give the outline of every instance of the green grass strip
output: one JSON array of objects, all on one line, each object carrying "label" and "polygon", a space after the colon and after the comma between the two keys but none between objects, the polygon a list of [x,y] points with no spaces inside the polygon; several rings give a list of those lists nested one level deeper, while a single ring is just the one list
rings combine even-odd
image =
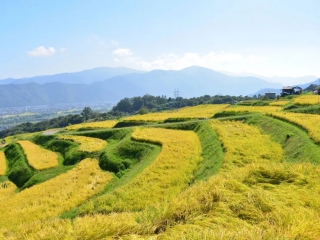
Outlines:
[{"label": "green grass strip", "polygon": [[254,125],[260,128],[263,133],[270,135],[272,140],[281,144],[284,151],[284,156],[283,160],[287,162],[292,162],[296,163],[301,162],[308,162],[315,163],[319,164],[320,162],[319,155],[320,157],[320,148],[312,141],[307,133],[300,128],[294,125],[284,121],[278,119],[263,115],[257,115],[247,119],[246,123]]}]

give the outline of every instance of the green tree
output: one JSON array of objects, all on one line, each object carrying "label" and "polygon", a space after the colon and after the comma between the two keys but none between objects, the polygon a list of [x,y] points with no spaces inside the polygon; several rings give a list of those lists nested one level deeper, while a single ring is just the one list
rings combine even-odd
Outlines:
[{"label": "green tree", "polygon": [[142,115],[145,114],[146,114],[150,111],[147,110],[149,109],[144,106],[143,106],[139,109],[138,113]]},{"label": "green tree", "polygon": [[81,115],[84,119],[86,121],[92,117],[93,116],[93,112],[91,108],[89,107],[85,107],[81,113]]}]

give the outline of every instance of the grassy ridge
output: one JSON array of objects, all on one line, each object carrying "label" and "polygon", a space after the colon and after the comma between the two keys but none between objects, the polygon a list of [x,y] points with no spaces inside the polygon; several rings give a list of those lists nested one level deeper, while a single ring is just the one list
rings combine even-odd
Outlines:
[{"label": "grassy ridge", "polygon": [[[203,161],[198,163],[183,190],[169,200],[156,202],[157,190],[153,185],[165,182],[173,176],[178,176],[184,166],[180,166],[178,171],[173,171],[170,160],[178,160],[188,149],[181,151],[180,146],[190,139],[183,135],[183,131],[173,131],[165,137],[167,140],[173,136],[173,132],[180,132],[176,139],[181,145],[168,144],[177,154],[166,159],[162,164],[154,168],[155,175],[151,177],[151,173],[145,174],[155,163],[159,157],[160,146],[146,143],[146,141],[166,145],[158,139],[161,133],[149,128],[140,128],[138,136],[133,135],[137,142],[131,138],[131,129],[88,131],[80,134],[100,138],[108,141],[108,146],[100,157],[100,167],[108,168],[110,161],[115,165],[115,169],[108,169],[118,173],[118,177],[113,174],[113,179],[106,188],[90,198],[85,204],[62,215],[65,219],[45,220],[41,222],[31,222],[12,235],[18,238],[66,238],[75,239],[79,238],[96,239],[110,238],[133,239],[237,239],[320,239],[319,215],[320,203],[319,196],[320,188],[319,167],[315,164],[319,163],[320,149],[305,131],[290,123],[266,115],[256,114],[250,116],[246,114],[242,122],[221,121],[198,121],[159,125],[165,133],[168,129],[191,130],[197,134],[201,145]],[[174,185],[186,181],[183,177],[175,181]],[[161,175],[164,168],[168,173]],[[168,194],[164,189],[162,195]],[[147,181],[147,185],[140,181]],[[190,143],[189,148],[195,145]]]},{"label": "grassy ridge", "polygon": [[284,151],[284,161],[291,162],[309,162],[319,164],[320,162],[319,155],[320,157],[320,150],[318,146],[311,140],[309,135],[304,131],[297,127],[287,122],[263,115],[259,115],[248,119],[246,123],[258,126],[264,133],[270,135],[273,141],[277,142],[281,144]]},{"label": "grassy ridge", "polygon": [[195,174],[195,180],[207,180],[211,176],[218,173],[221,167],[224,155],[223,149],[220,141],[216,132],[209,126],[207,122],[204,122],[197,125],[194,130],[198,136],[201,143],[202,149],[202,154],[203,160],[200,164]]},{"label": "grassy ridge", "polygon": [[132,140],[130,135],[128,135],[123,139],[118,142],[119,143],[114,144],[101,154],[99,160],[99,164],[101,168],[107,171],[114,172],[119,177],[120,177],[130,170],[132,167],[143,159],[144,159],[145,155],[153,151],[155,145],[134,141]]},{"label": "grassy ridge", "polygon": [[17,187],[21,187],[34,175],[35,171],[35,170],[30,167],[27,163],[27,161],[22,149],[21,148],[17,143],[15,143],[10,145],[10,146],[6,148],[5,153],[7,159],[8,167],[7,175],[9,180],[16,184]]},{"label": "grassy ridge", "polygon": [[77,151],[79,144],[70,141],[58,139],[58,137],[53,135],[52,136],[38,135],[33,138],[33,141],[37,144],[42,146],[52,151],[60,153],[63,159],[63,164],[66,165],[73,165],[79,162],[83,159],[87,157],[92,157],[95,155],[93,154],[89,154],[81,151]]},{"label": "grassy ridge", "polygon": [[203,160],[199,165],[194,177],[194,181],[201,180],[207,180],[211,176],[217,173],[220,169],[223,160],[224,154],[222,146],[217,134],[208,124],[208,121],[199,121],[195,122],[180,123],[161,126],[168,129],[188,130],[192,130],[197,134],[201,144],[202,151],[201,155]]},{"label": "grassy ridge", "polygon": [[58,156],[56,153],[40,147],[40,146],[35,144],[28,140],[20,140],[16,142],[22,147],[22,148],[27,159],[29,165],[36,170],[42,170],[58,166]]},{"label": "grassy ridge", "polygon": [[[136,129],[133,135],[134,139],[144,142],[146,141],[156,143],[162,143],[162,150],[153,163],[146,168],[130,182],[122,186],[109,194],[102,195],[87,204],[80,209],[80,214],[88,214],[100,212],[107,213],[114,211],[129,211],[127,210],[138,211],[147,207],[170,199],[187,186],[192,176],[197,164],[200,160],[200,145],[196,135],[192,132],[161,129],[153,128],[146,128],[144,129]],[[130,203],[128,206],[128,200]]]}]

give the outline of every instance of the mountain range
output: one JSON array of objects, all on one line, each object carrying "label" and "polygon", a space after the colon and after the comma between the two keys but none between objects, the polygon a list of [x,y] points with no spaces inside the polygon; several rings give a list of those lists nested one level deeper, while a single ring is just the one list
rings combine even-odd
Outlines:
[{"label": "mountain range", "polygon": [[192,66],[178,71],[172,70],[155,70],[148,72],[144,72],[126,68],[99,68],[73,73],[66,73],[47,76],[40,76],[29,78],[0,80],[0,92],[1,96],[0,107],[7,107],[24,106],[82,102],[106,101],[115,103],[121,99],[127,97],[141,96],[147,94],[162,96],[173,97],[175,89],[179,91],[179,96],[186,98],[208,95],[249,95],[263,89],[282,89],[281,83],[272,83],[256,77],[239,77],[231,76],[205,68],[196,66]]}]

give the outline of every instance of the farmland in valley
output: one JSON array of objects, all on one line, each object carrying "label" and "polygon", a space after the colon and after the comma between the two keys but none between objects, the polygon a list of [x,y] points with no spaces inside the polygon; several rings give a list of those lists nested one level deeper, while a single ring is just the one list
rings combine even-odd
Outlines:
[{"label": "farmland in valley", "polygon": [[[228,239],[320,239],[320,233],[320,164],[320,146],[319,119],[317,114],[287,112],[284,107],[301,100],[303,96],[291,100],[275,101],[261,106],[202,105],[178,109],[173,111],[131,116],[119,120],[75,125],[49,135],[39,133],[13,136],[0,151],[0,239]],[[148,123],[137,126],[137,122]]]}]

